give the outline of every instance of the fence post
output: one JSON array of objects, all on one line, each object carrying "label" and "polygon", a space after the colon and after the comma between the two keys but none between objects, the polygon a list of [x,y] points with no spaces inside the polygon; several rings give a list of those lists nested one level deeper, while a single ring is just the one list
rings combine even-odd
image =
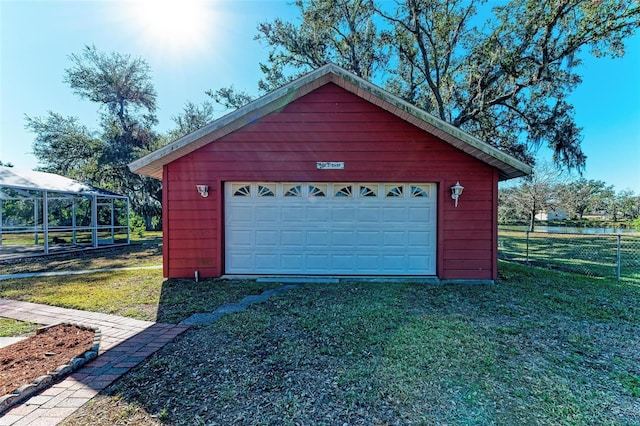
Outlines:
[{"label": "fence post", "polygon": [[617,280],[620,281],[621,275],[621,236],[619,233],[617,236]]},{"label": "fence post", "polygon": [[528,264],[529,264],[529,230],[527,230],[526,233],[526,259],[525,263]]}]

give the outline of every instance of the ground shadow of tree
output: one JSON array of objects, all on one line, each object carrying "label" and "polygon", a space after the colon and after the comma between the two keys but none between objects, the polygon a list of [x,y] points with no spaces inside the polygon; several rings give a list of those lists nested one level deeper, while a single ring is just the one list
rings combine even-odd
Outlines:
[{"label": "ground shadow of tree", "polygon": [[246,296],[260,294],[267,289],[280,287],[280,284],[268,283],[261,283],[251,280],[204,279],[197,282],[193,279],[168,279],[163,282],[158,306],[156,322],[177,323],[196,313],[209,313],[226,303],[237,303]]},{"label": "ground shadow of tree", "polygon": [[153,237],[126,245],[93,249],[93,248],[64,253],[52,254],[47,256],[23,257],[1,260],[2,274],[10,274],[27,272],[31,273],[65,271],[71,267],[75,270],[88,269],[127,267],[145,265],[157,265],[162,263],[162,237]]}]

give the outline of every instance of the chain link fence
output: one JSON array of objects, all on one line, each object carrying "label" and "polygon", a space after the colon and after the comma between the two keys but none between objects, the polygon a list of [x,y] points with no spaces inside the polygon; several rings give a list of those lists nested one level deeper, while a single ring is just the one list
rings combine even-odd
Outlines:
[{"label": "chain link fence", "polygon": [[589,276],[609,278],[636,282],[640,282],[640,234],[566,234],[500,230],[498,237],[498,254],[500,259],[515,261],[547,268],[583,274]]}]

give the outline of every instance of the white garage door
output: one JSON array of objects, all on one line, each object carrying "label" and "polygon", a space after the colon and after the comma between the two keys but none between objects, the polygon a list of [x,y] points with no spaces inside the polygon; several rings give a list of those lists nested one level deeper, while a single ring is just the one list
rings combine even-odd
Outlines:
[{"label": "white garage door", "polygon": [[284,183],[230,182],[225,184],[225,251],[226,273],[233,274],[385,275],[436,275],[436,185],[431,183]]}]

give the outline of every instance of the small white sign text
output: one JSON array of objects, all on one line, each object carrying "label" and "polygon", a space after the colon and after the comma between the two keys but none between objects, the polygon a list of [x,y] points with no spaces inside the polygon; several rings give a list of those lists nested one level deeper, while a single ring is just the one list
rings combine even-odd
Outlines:
[{"label": "small white sign text", "polygon": [[344,162],[318,162],[316,163],[317,169],[344,169]]}]

